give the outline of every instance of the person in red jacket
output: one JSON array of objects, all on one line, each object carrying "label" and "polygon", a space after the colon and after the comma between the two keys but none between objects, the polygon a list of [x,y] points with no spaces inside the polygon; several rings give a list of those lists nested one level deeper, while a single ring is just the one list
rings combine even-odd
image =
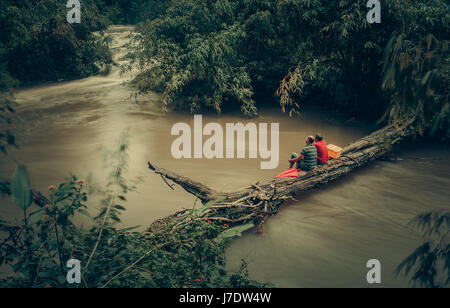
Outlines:
[{"label": "person in red jacket", "polygon": [[327,145],[325,141],[320,133],[317,133],[315,137],[315,141],[314,146],[316,147],[317,151],[317,163],[318,165],[325,164],[328,162],[329,158],[328,154],[328,150]]}]

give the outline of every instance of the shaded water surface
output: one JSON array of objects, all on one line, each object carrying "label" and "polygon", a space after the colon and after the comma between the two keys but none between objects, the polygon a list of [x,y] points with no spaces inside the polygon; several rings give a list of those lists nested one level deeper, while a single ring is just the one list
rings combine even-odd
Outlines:
[{"label": "shaded water surface", "polygon": [[[290,119],[276,109],[264,109],[256,122],[280,123],[280,164],[276,170],[259,170],[260,161],[247,159],[211,160],[204,159],[176,160],[171,157],[170,148],[175,137],[170,135],[171,127],[178,122],[194,123],[192,115],[172,112],[162,113],[158,94],[150,94],[135,101],[124,82],[133,75],[120,76],[118,67],[107,75],[19,90],[17,94],[18,107],[15,122],[20,150],[11,150],[9,157],[0,157],[0,178],[11,178],[15,165],[11,158],[27,165],[34,188],[46,191],[48,186],[58,184],[71,173],[86,179],[91,173],[95,182],[103,183],[110,170],[105,162],[104,150],[115,146],[119,137],[126,131],[129,135],[129,178],[142,177],[144,182],[138,186],[138,193],[129,194],[126,213],[122,216],[124,225],[149,225],[152,221],[193,205],[195,199],[178,187],[173,191],[158,177],[147,170],[147,161],[196,179],[218,190],[231,191],[263,179],[270,179],[285,169],[288,153],[301,150],[305,137],[319,131],[333,144],[345,145],[369,133],[370,127],[346,121],[335,115],[327,115],[319,111],[307,110],[300,118]],[[250,278],[271,282],[280,287],[310,287],[367,286],[365,265],[368,259],[378,258],[382,264],[382,286],[407,286],[407,282],[403,277],[395,278],[392,273],[398,263],[421,242],[417,232],[406,227],[407,221],[423,211],[449,207],[449,188],[450,149],[442,146],[411,146],[396,149],[401,160],[394,162],[377,162],[319,190],[309,192],[282,206],[280,212],[266,223],[262,234],[251,232],[234,241],[227,251],[228,267],[233,270],[238,269],[241,257],[249,261]],[[108,31],[114,39],[113,45],[117,63],[124,52],[130,27],[114,26]],[[204,115],[203,122],[250,122],[237,113],[222,116]],[[2,198],[1,216],[11,218],[20,215],[8,198]],[[89,204],[93,212],[97,207],[94,201]]]}]

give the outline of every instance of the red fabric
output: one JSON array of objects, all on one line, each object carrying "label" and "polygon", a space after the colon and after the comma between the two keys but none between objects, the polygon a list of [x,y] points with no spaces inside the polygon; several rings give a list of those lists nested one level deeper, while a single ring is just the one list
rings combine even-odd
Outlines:
[{"label": "red fabric", "polygon": [[328,162],[329,158],[328,154],[328,150],[326,142],[323,140],[322,140],[314,143],[315,146],[317,150],[317,156],[319,163],[323,164]]},{"label": "red fabric", "polygon": [[277,176],[277,178],[290,177],[298,177],[298,172],[301,172],[301,170],[293,169],[289,169]]}]

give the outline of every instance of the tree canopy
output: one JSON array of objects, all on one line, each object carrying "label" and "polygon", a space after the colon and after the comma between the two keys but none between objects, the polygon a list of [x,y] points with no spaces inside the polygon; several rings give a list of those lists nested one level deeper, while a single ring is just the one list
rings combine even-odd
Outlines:
[{"label": "tree canopy", "polygon": [[8,74],[23,84],[30,84],[61,79],[70,79],[83,77],[96,73],[101,65],[111,62],[111,56],[106,42],[95,37],[92,32],[105,29],[107,21],[101,17],[93,0],[83,1],[83,22],[76,24],[69,24],[66,20],[67,11],[66,2],[54,0],[26,1],[5,0],[0,3],[0,26],[2,30],[0,37],[0,60]]},{"label": "tree canopy", "polygon": [[[344,110],[352,116],[380,118],[384,114],[391,115],[382,119],[386,121],[396,120],[395,105],[390,99],[395,91],[403,87],[398,79],[396,85],[383,83],[389,69],[398,65],[387,65],[398,58],[385,55],[392,52],[392,37],[401,37],[402,45],[400,49],[422,64],[429,55],[428,34],[442,46],[439,52],[432,54],[441,65],[435,68],[433,80],[429,85],[434,93],[440,97],[432,102],[434,113],[421,123],[441,134],[447,130],[448,124],[448,81],[448,57],[447,44],[449,24],[448,4],[441,0],[402,1],[398,0],[384,1],[382,7],[382,21],[378,24],[369,24],[366,18],[367,12],[366,1],[272,0],[180,0],[175,2],[158,18],[138,24],[136,37],[129,56],[132,65],[136,65],[142,71],[134,80],[138,93],[154,90],[161,92],[164,98],[164,107],[182,107],[195,111],[201,108],[210,108],[219,113],[229,106],[240,106],[243,113],[249,116],[256,116],[260,105],[264,103],[279,103],[284,110],[295,114],[305,102],[318,102],[336,109]],[[427,74],[425,67],[423,72],[416,71],[414,78],[416,84],[420,84]],[[441,120],[435,122],[438,113]]]}]

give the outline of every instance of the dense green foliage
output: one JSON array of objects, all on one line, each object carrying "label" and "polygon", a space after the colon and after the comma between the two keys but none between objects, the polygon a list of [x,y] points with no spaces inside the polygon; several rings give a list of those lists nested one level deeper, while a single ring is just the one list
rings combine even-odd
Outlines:
[{"label": "dense green foliage", "polygon": [[[368,10],[364,1],[270,0],[179,0],[169,7],[164,15],[152,21],[143,23],[138,28],[138,35],[129,57],[143,72],[134,80],[139,93],[154,90],[163,92],[165,106],[188,107],[193,111],[203,107],[211,108],[218,112],[231,105],[239,105],[244,113],[251,116],[258,114],[256,102],[275,101],[278,95],[282,108],[292,114],[299,111],[300,105],[307,101],[319,102],[333,108],[343,110],[353,116],[381,117],[386,111],[395,108],[386,92],[392,93],[392,89],[382,89],[383,67],[389,59],[383,59],[384,51],[392,37],[401,35],[409,51],[426,45],[426,36],[431,33],[439,42],[448,39],[450,15],[447,2],[440,0],[391,0],[382,2],[382,23],[370,25],[365,18]],[[432,82],[442,84],[434,90],[441,97],[433,108],[437,112],[445,112],[444,118],[448,119],[448,108],[442,108],[448,101],[448,77]],[[440,63],[448,63],[448,52],[442,52]],[[415,74],[416,83],[427,74]],[[426,117],[429,126],[434,115]],[[436,126],[445,131],[442,122]],[[435,74],[441,79],[443,74]]]},{"label": "dense green foliage", "polygon": [[95,2],[101,13],[101,14],[111,22],[115,24],[135,24],[141,21],[151,20],[157,17],[165,11],[167,7],[171,4],[172,0],[96,0]]},{"label": "dense green foliage", "polygon": [[396,273],[398,275],[403,272],[406,275],[411,275],[411,281],[414,285],[418,285],[429,288],[448,288],[450,285],[450,212],[434,212],[422,214],[413,219],[410,224],[423,232],[424,242],[401,263],[398,267]]},{"label": "dense green foliage", "polygon": [[[263,285],[248,279],[245,262],[236,274],[228,274],[224,267],[223,252],[226,244],[225,239],[239,232],[222,225],[194,218],[190,224],[175,228],[171,232],[149,233],[135,232],[136,227],[128,228],[118,228],[121,212],[125,210],[126,194],[136,189],[137,181],[131,181],[125,178],[127,167],[127,143],[121,142],[119,148],[111,157],[115,163],[109,163],[112,168],[108,183],[104,189],[99,190],[103,195],[97,215],[91,217],[92,211],[88,212],[88,190],[87,183],[72,176],[57,187],[53,186],[49,187],[48,205],[33,210],[30,185],[25,167],[18,165],[11,184],[11,196],[16,205],[23,211],[24,219],[18,224],[0,220],[0,232],[5,234],[0,242],[0,265],[10,266],[13,272],[7,277],[0,280],[0,287],[189,287],[262,287]],[[76,259],[81,262],[82,284],[67,284],[66,275],[69,270],[65,265],[69,259]],[[73,223],[74,216],[82,214],[89,217],[91,222],[87,227],[81,227]]]},{"label": "dense green foliage", "polygon": [[429,129],[431,135],[445,139],[450,137],[450,104],[449,100],[450,70],[450,63],[448,41],[439,41],[430,33],[422,46],[415,46],[409,41],[404,41],[404,35],[393,36],[385,51],[383,73],[382,88],[389,97],[390,104],[385,114],[379,121],[389,120],[391,122],[404,117],[414,117],[418,133],[422,135]]},{"label": "dense green foliage", "polygon": [[8,90],[4,89],[0,91],[0,152],[6,153],[8,145],[9,146],[15,145],[15,138],[11,132],[10,129],[11,118],[10,117],[14,110],[14,104],[15,104],[13,100],[12,95]]},{"label": "dense green foliage", "polygon": [[78,24],[69,24],[66,19],[67,11],[66,2],[56,0],[24,1],[6,0],[0,2],[0,26],[2,30],[0,34],[0,62],[8,74],[23,84],[27,84],[48,81],[55,81],[59,79],[70,79],[88,76],[97,72],[101,66],[111,62],[111,55],[105,40],[94,36],[91,32],[105,29],[106,21],[100,16],[94,1],[83,1],[83,7],[82,22]]},{"label": "dense green foliage", "polygon": [[[15,138],[11,131],[11,116],[14,111],[15,102],[14,102],[12,94],[9,89],[15,83],[0,65],[0,150],[3,154],[7,154],[7,148],[15,145]],[[5,181],[0,181],[0,195],[9,193],[9,182]]]}]

